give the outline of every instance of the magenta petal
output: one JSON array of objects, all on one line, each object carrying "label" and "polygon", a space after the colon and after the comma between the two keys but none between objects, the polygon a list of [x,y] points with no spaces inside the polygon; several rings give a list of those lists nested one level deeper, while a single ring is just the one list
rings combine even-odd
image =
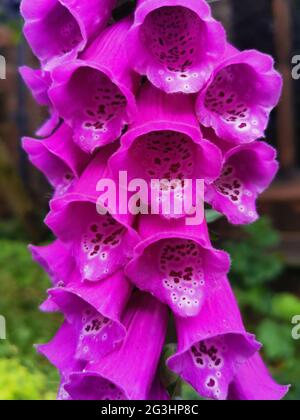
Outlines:
[{"label": "magenta petal", "polygon": [[36,70],[30,68],[26,66],[22,66],[19,70],[22,77],[25,83],[31,92],[32,95],[38,104],[49,107],[50,117],[38,130],[36,134],[40,137],[46,137],[52,134],[54,130],[59,124],[59,116],[55,109],[53,109],[48,93],[50,87],[52,83],[51,75],[50,72],[38,69]]},{"label": "magenta petal", "polygon": [[182,92],[191,93],[197,92],[202,88],[209,78],[215,62],[225,51],[225,33],[222,25],[212,18],[210,8],[204,0],[155,0],[151,1],[140,0],[136,9],[134,23],[128,35],[128,44],[133,46],[129,52],[132,65],[137,72],[148,77],[152,84],[168,93]]},{"label": "magenta petal", "polygon": [[60,196],[66,193],[72,185],[75,179],[79,177],[87,165],[90,157],[86,154],[73,142],[72,135],[72,130],[67,126],[64,123],[52,136],[44,140],[39,140],[28,138],[23,138],[23,147],[29,156],[30,161],[43,173],[55,189],[55,195]]},{"label": "magenta petal", "polygon": [[25,83],[30,90],[34,98],[39,105],[50,105],[50,100],[48,95],[48,91],[51,85],[52,81],[50,72],[39,69],[32,69],[26,66],[21,66],[19,71]]},{"label": "magenta petal", "polygon": [[29,248],[32,254],[33,259],[47,272],[52,282],[53,286],[58,287],[64,286],[69,283],[72,279],[73,273],[75,269],[76,265],[75,261],[70,254],[67,248],[58,240],[49,245],[45,246],[30,246]]},{"label": "magenta petal", "polygon": [[122,272],[119,272],[102,282],[91,284],[71,283],[65,288],[59,288],[50,290],[49,292],[51,299],[64,314],[66,319],[69,323],[73,327],[78,339],[76,350],[75,358],[81,360],[94,361],[114,350],[117,345],[125,338],[126,331],[121,322],[121,317],[132,291],[132,286],[126,279]]},{"label": "magenta petal", "polygon": [[168,222],[154,216],[143,216],[140,223],[139,232],[144,239],[136,248],[134,258],[126,267],[126,272],[131,281],[140,289],[149,292],[171,308],[175,314],[184,317],[193,317],[199,313],[207,296],[217,279],[224,276],[229,271],[230,263],[228,255],[222,251],[215,250],[209,242],[206,224],[199,226],[186,226],[184,222]]},{"label": "magenta petal", "polygon": [[97,193],[96,186],[98,182],[105,174],[105,163],[107,156],[104,152],[97,155],[88,167],[72,191],[64,196],[51,202],[51,210],[46,220],[47,224],[54,233],[68,248],[75,259],[83,279],[97,281],[108,277],[124,266],[132,256],[133,250],[139,238],[135,230],[131,227],[132,219],[129,215],[119,216],[113,216],[108,211],[105,215],[99,213],[96,205],[97,199]]},{"label": "magenta petal", "polygon": [[228,388],[241,365],[260,349],[260,345],[252,335],[246,333],[241,318],[237,304],[227,279],[223,278],[215,282],[210,294],[205,301],[198,317],[186,319],[177,317],[176,322],[178,337],[178,352],[168,360],[168,366],[196,389],[198,393],[204,397],[225,400],[228,394]]},{"label": "magenta petal", "polygon": [[121,347],[117,350],[103,358],[99,362],[89,363],[84,373],[72,375],[66,389],[74,400],[127,400],[144,400],[148,398],[156,373],[166,333],[168,321],[168,313],[165,307],[151,296],[137,292],[131,301],[124,320],[127,331],[127,335]]},{"label": "magenta petal", "polygon": [[256,200],[261,193],[268,188],[275,176],[278,170],[278,163],[276,160],[276,151],[269,145],[261,141],[257,141],[252,143],[234,148],[229,151],[225,154],[223,171],[221,176],[214,184],[207,186],[205,197],[206,201],[210,203],[214,209],[226,215],[230,223],[235,224],[240,224],[251,223],[258,219],[256,207]]},{"label": "magenta petal", "polygon": [[116,2],[115,0],[91,0],[87,1],[77,0],[33,0],[23,0],[21,6],[21,12],[25,20],[24,33],[33,51],[43,64],[47,64],[50,67],[54,66],[63,59],[67,58],[71,59],[76,57],[78,53],[84,49],[89,41],[93,39],[95,35],[104,28],[110,17],[111,12]]},{"label": "magenta petal", "polygon": [[80,59],[61,66],[55,69],[52,74],[53,78],[53,85],[49,92],[50,97],[55,107],[59,113],[74,130],[74,139],[82,149],[88,152],[92,152],[97,148],[103,146],[116,140],[121,134],[123,127],[130,122],[136,111],[136,107],[134,95],[136,87],[136,78],[133,74],[124,55],[124,41],[131,23],[128,19],[110,27],[81,55]]},{"label": "magenta petal", "polygon": [[40,345],[36,347],[38,352],[48,359],[50,363],[54,365],[59,370],[61,377],[61,383],[58,395],[58,400],[66,400],[71,399],[65,388],[66,383],[69,381],[69,375],[73,372],[82,371],[86,365],[86,361],[77,360],[74,358],[77,344],[77,338],[72,326],[66,322],[64,323],[54,338],[47,344]]},{"label": "magenta petal", "polygon": [[229,400],[258,401],[265,401],[280,400],[289,392],[289,386],[283,386],[278,384],[273,380],[260,355],[257,354],[242,365],[230,387],[229,392]]},{"label": "magenta petal", "polygon": [[204,90],[199,94],[196,105],[196,110],[200,123],[207,127],[212,127],[220,138],[237,144],[250,142],[259,138],[264,137],[264,133],[267,126],[270,113],[277,104],[281,95],[282,78],[274,69],[274,62],[271,57],[254,50],[241,52],[227,58],[218,66]]},{"label": "magenta petal", "polygon": [[[194,105],[193,98],[189,95],[175,94],[170,96],[147,84],[142,89],[138,102],[138,112],[136,122],[130,126],[128,131],[121,139],[122,146],[112,157],[108,163],[114,178],[117,182],[121,171],[127,171],[128,181],[135,179],[142,179],[146,181],[151,192],[151,181],[155,179],[160,180],[161,187],[155,205],[160,207],[160,211],[166,218],[185,216],[184,212],[176,215],[172,208],[166,213],[159,204],[164,195],[168,195],[183,208],[183,204],[182,183],[188,180],[193,180],[193,196],[196,197],[196,180],[204,180],[209,184],[218,178],[221,172],[222,162],[222,157],[218,148],[206,140],[202,139],[198,123],[194,115],[193,107]],[[140,196],[143,203],[150,204],[151,196],[143,196],[141,191]],[[163,180],[169,180],[169,188]],[[177,188],[173,189],[175,184],[170,181],[176,182]]]}]

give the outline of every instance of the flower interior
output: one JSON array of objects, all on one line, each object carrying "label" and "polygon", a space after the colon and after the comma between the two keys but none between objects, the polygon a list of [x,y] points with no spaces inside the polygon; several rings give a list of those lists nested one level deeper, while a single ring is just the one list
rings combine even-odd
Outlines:
[{"label": "flower interior", "polygon": [[161,72],[166,74],[166,81],[171,82],[175,76],[186,82],[186,90],[189,90],[188,80],[190,76],[197,78],[199,75],[197,67],[201,61],[204,54],[205,31],[205,27],[203,22],[196,13],[187,8],[178,6],[172,7],[161,7],[151,12],[146,18],[142,26],[141,31],[143,43],[148,52],[155,62],[161,65]]}]

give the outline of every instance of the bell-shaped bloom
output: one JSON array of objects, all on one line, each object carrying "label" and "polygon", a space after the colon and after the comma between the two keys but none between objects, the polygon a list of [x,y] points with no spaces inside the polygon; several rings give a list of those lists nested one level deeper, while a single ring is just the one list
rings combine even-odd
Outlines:
[{"label": "bell-shaped bloom", "polygon": [[274,62],[271,57],[254,50],[249,50],[231,55],[218,65],[214,71],[208,84],[199,94],[196,104],[196,112],[199,120],[202,125],[213,128],[218,136],[224,140],[237,144],[248,143],[259,138],[264,137],[264,133],[267,126],[270,113],[277,104],[281,95],[282,77],[274,70]]},{"label": "bell-shaped bloom", "polygon": [[[195,117],[193,108],[194,104],[193,98],[189,95],[175,94],[170,96],[146,83],[142,89],[138,102],[138,113],[135,121],[121,139],[122,147],[110,158],[109,165],[114,179],[117,183],[121,171],[126,171],[129,182],[139,179],[146,181],[147,188],[140,190],[139,197],[146,206],[151,204],[153,208],[158,208],[158,212],[168,218],[173,217],[185,216],[184,207],[185,196],[189,187],[191,192],[190,207],[195,206],[197,180],[203,180],[210,183],[219,178],[222,166],[222,157],[218,148],[206,140],[202,139],[198,123]],[[168,199],[171,205],[164,212],[160,203]],[[157,180],[157,185],[152,183]]]},{"label": "bell-shaped bloom", "polygon": [[58,113],[54,108],[50,100],[48,93],[50,87],[52,83],[52,80],[50,72],[44,70],[38,69],[32,69],[26,66],[21,66],[19,71],[24,81],[31,93],[33,97],[39,105],[43,106],[47,106],[49,109],[50,118],[37,130],[36,135],[41,137],[45,137],[50,136],[55,129],[59,124],[60,119]]},{"label": "bell-shaped bloom", "polygon": [[46,272],[49,276],[51,283],[53,287],[64,287],[72,280],[74,271],[76,270],[76,262],[64,244],[61,241],[57,240],[52,243],[48,245],[44,246],[36,246],[30,245],[29,248],[31,252],[33,258]]},{"label": "bell-shaped bloom", "polygon": [[147,400],[151,394],[152,383],[155,379],[159,361],[165,338],[168,321],[168,312],[166,307],[150,295],[137,292],[133,297],[126,312],[124,319],[124,324],[127,330],[127,334],[120,348],[102,358],[88,364],[84,372],[71,375],[70,382],[66,388],[71,397],[76,400]]},{"label": "bell-shaped bloom", "polygon": [[149,292],[161,301],[169,306],[175,314],[184,317],[192,317],[199,314],[206,298],[214,286],[214,282],[219,278],[224,276],[229,271],[230,265],[229,257],[225,252],[214,249],[209,240],[206,223],[199,226],[188,226],[182,221],[166,221],[156,216],[141,216],[138,232],[144,240],[136,247],[134,258],[126,267],[127,276],[138,288]]},{"label": "bell-shaped bloom", "polygon": [[117,140],[120,135],[124,126],[131,121],[136,111],[134,93],[137,86],[137,78],[131,70],[126,59],[124,46],[126,35],[131,24],[131,20],[123,20],[110,27],[94,41],[88,49],[78,59],[56,68],[52,71],[53,84],[49,92],[51,100],[60,115],[74,129],[74,139],[82,149],[88,152],[92,152],[97,148]]},{"label": "bell-shaped bloom", "polygon": [[91,0],[87,1],[77,0],[22,0],[21,7],[21,13],[25,20],[24,31],[26,38],[34,53],[42,63],[50,68],[56,65],[64,59],[74,59],[87,45],[106,25],[117,0]]},{"label": "bell-shaped bloom", "polygon": [[178,339],[178,346],[177,353],[169,359],[167,363],[170,369],[179,375],[196,389],[199,394],[204,397],[222,400],[227,399],[229,386],[242,364],[256,353],[261,347],[253,335],[246,333],[235,298],[226,276],[214,282],[209,295],[206,299],[199,315],[194,318],[186,318],[176,317],[176,323]]},{"label": "bell-shaped bloom", "polygon": [[132,256],[133,249],[139,239],[137,234],[131,226],[132,219],[130,215],[119,216],[110,214],[109,209],[99,208],[97,197],[97,187],[98,181],[105,176],[106,161],[109,155],[108,150],[101,152],[95,157],[74,187],[71,192],[60,198],[51,201],[51,210],[45,222],[54,233],[68,248],[75,259],[83,280],[98,281],[111,275],[124,266]]},{"label": "bell-shaped bloom", "polygon": [[94,361],[114,350],[119,343],[123,340],[126,334],[126,330],[121,321],[122,315],[128,301],[132,292],[133,287],[125,277],[122,271],[120,271],[103,281],[93,284],[89,282],[82,283],[80,275],[65,287],[51,289],[49,292],[50,299],[65,316],[66,321],[72,326],[77,337],[77,342],[75,358],[79,360]]},{"label": "bell-shaped bloom", "polygon": [[55,190],[55,196],[62,196],[70,189],[76,179],[78,179],[90,160],[90,156],[86,154],[73,142],[72,135],[72,131],[67,125],[62,124],[54,134],[48,138],[43,140],[39,140],[31,138],[23,138],[23,149],[27,152],[29,159],[46,177]]},{"label": "bell-shaped bloom", "polygon": [[83,371],[87,363],[85,360],[77,360],[75,356],[77,344],[77,336],[72,326],[67,322],[64,323],[55,336],[49,343],[36,346],[38,352],[48,359],[50,363],[56,367],[60,373],[61,381],[58,394],[58,400],[69,400],[71,399],[64,386],[69,382],[69,375],[75,372]]},{"label": "bell-shaped bloom", "polygon": [[205,197],[206,201],[210,203],[214,209],[226,216],[230,223],[235,224],[242,224],[251,223],[258,219],[256,207],[256,201],[258,197],[263,191],[267,189],[274,178],[278,170],[278,163],[276,160],[276,150],[262,141],[256,141],[251,143],[236,147],[230,150],[225,154],[222,174],[220,178],[212,184],[207,186]]},{"label": "bell-shaped bloom", "polygon": [[228,399],[231,400],[254,401],[271,401],[280,400],[289,392],[289,386],[283,386],[276,383],[272,378],[260,355],[258,353],[248,360],[242,365],[230,386]]},{"label": "bell-shaped bloom", "polygon": [[142,75],[146,75],[153,85],[169,93],[181,92],[190,93],[198,92],[202,88],[209,78],[215,62],[225,51],[225,34],[222,25],[211,17],[211,11],[206,1],[202,0],[140,0],[136,9],[134,23],[128,35],[128,45],[133,46],[129,51],[129,58],[135,70]]}]

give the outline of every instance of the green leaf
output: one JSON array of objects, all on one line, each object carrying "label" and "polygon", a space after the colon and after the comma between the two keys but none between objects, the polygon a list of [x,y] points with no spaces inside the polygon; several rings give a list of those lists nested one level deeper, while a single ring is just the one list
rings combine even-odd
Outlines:
[{"label": "green leaf", "polygon": [[222,218],[223,216],[222,214],[214,210],[210,209],[206,210],[205,211],[205,217],[208,224],[210,224]]},{"label": "green leaf", "polygon": [[272,299],[272,308],[271,312],[273,316],[278,318],[289,322],[296,315],[300,315],[300,299],[293,295],[289,293],[276,294]]},{"label": "green leaf", "polygon": [[295,353],[295,343],[291,335],[291,328],[290,324],[280,324],[272,320],[264,320],[259,326],[257,332],[257,337],[260,342],[264,345],[264,351],[267,357],[272,361],[278,361],[287,360],[294,357]]}]

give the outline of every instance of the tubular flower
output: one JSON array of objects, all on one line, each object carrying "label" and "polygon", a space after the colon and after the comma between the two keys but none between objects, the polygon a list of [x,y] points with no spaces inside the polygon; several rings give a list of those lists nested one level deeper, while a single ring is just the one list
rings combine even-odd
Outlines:
[{"label": "tubular flower", "polygon": [[81,150],[72,140],[72,130],[64,124],[51,136],[44,140],[39,140],[28,138],[23,138],[23,148],[27,153],[30,160],[46,177],[55,190],[55,196],[60,196],[65,194],[72,186],[76,179],[78,179],[87,165],[90,157]]},{"label": "tubular flower", "polygon": [[199,315],[195,318],[176,318],[176,322],[178,337],[178,352],[168,360],[168,366],[194,387],[200,395],[210,398],[223,400],[227,399],[229,386],[242,365],[260,349],[260,345],[256,342],[254,337],[246,332],[242,322],[236,301],[226,278],[222,278],[214,282],[209,295],[206,299]]},{"label": "tubular flower", "polygon": [[77,337],[77,345],[75,354],[75,358],[80,360],[93,361],[98,357],[104,356],[113,350],[125,337],[126,331],[121,322],[121,318],[132,291],[132,286],[126,279],[122,272],[117,272],[113,276],[95,284],[85,283],[81,283],[80,275],[77,276],[77,281],[73,281],[66,286],[49,290],[50,299],[65,316],[66,321],[72,326]]},{"label": "tubular flower", "polygon": [[74,59],[88,44],[105,26],[109,19],[112,11],[116,3],[116,0],[91,0],[87,1],[77,0],[36,0],[33,2],[30,0],[23,0],[21,6],[21,12],[25,20],[24,31],[26,38],[34,53],[40,60],[42,64],[51,67],[55,66],[63,59]]},{"label": "tubular flower", "polygon": [[[45,222],[55,234],[68,248],[75,259],[83,280],[97,281],[105,278],[122,268],[131,257],[133,248],[138,240],[138,235],[131,226],[131,217],[121,217],[113,216],[108,212],[99,215],[96,205],[97,198],[96,185],[101,175],[101,165],[105,159],[102,152],[93,160],[71,192],[58,199],[53,200],[51,204],[51,210]],[[102,170],[105,174],[105,165]]]},{"label": "tubular flower", "polygon": [[159,360],[165,338],[168,321],[168,313],[165,307],[149,295],[138,292],[133,297],[124,316],[124,324],[127,330],[127,335],[121,347],[100,360],[89,363],[84,372],[71,374],[70,381],[66,388],[71,397],[77,400],[87,399],[91,400],[144,400],[149,399]]},{"label": "tubular flower", "polygon": [[50,136],[57,127],[58,127],[60,119],[57,110],[53,107],[49,97],[48,92],[52,84],[52,80],[50,72],[39,69],[34,70],[26,66],[22,66],[19,71],[23,79],[27,86],[30,90],[33,97],[39,105],[46,106],[49,108],[50,118],[37,130],[36,134],[41,137],[45,137]]},{"label": "tubular flower", "polygon": [[212,18],[210,8],[204,0],[140,0],[136,9],[134,23],[128,35],[128,43],[134,46],[133,52],[129,52],[132,65],[139,74],[146,75],[152,84],[168,93],[180,92],[189,93],[194,93],[199,91],[207,81],[214,66],[214,62],[225,52],[225,34],[222,25]]},{"label": "tubular flower", "polygon": [[[188,189],[187,179],[195,180],[205,179],[206,183],[211,183],[220,176],[222,164],[222,157],[219,149],[211,143],[201,137],[197,121],[193,113],[193,100],[191,96],[173,95],[173,100],[169,101],[169,96],[148,84],[143,87],[138,100],[138,113],[134,124],[130,125],[129,129],[121,139],[121,147],[112,157],[109,162],[113,177],[117,181],[120,171],[126,171],[129,181],[136,179],[142,179],[146,181],[149,187],[145,197],[140,191],[140,198],[145,203],[151,202],[148,192],[152,192],[155,187],[150,184],[153,179],[159,180],[159,193],[156,198],[158,208],[161,200],[169,194],[173,197],[172,203],[178,202],[183,208],[184,191]],[[166,218],[185,216],[184,211],[176,216],[172,208],[171,213],[160,211]],[[195,184],[193,184],[193,196],[195,196]]]},{"label": "tubular flower", "polygon": [[139,231],[143,239],[136,248],[134,257],[131,262],[127,265],[126,272],[130,280],[139,288],[149,292],[163,302],[169,305],[174,313],[183,317],[193,317],[199,314],[206,298],[217,279],[223,276],[229,271],[230,263],[228,255],[222,251],[215,250],[209,241],[206,223],[196,227],[188,227],[182,222],[166,222],[154,217],[141,218]]},{"label": "tubular flower", "polygon": [[65,321],[53,339],[48,344],[38,345],[37,347],[37,351],[49,360],[58,370],[60,374],[61,381],[58,393],[58,400],[70,400],[71,398],[65,389],[65,385],[69,382],[69,376],[75,371],[81,371],[86,367],[87,362],[83,360],[79,360],[75,359],[75,354],[77,346],[77,337],[72,326]]},{"label": "tubular flower", "polygon": [[70,282],[74,272],[76,268],[76,261],[71,255],[69,251],[61,241],[57,240],[49,245],[43,246],[29,246],[33,259],[44,269],[49,276],[51,283],[53,287],[64,287]]},{"label": "tubular flower", "polygon": [[49,93],[52,102],[59,113],[74,130],[74,139],[83,150],[91,153],[97,148],[113,142],[119,137],[126,123],[131,121],[136,111],[136,107],[134,95],[137,85],[137,79],[131,70],[126,59],[123,45],[129,28],[131,24],[130,20],[126,19],[110,27],[93,42],[88,49],[83,52],[79,59],[55,68],[52,73],[53,83]]},{"label": "tubular flower", "polygon": [[200,123],[207,127],[212,127],[220,138],[238,144],[251,142],[259,138],[264,137],[264,133],[267,126],[270,113],[277,104],[280,98],[282,82],[281,76],[274,69],[274,62],[271,57],[254,50],[239,52],[225,59],[214,71],[204,90],[199,93],[196,105],[196,112]]},{"label": "tubular flower", "polygon": [[229,391],[229,400],[241,400],[245,401],[249,400],[254,401],[265,401],[280,400],[289,392],[289,386],[283,386],[279,385],[273,380],[260,355],[257,353],[251,358],[247,360],[239,370],[236,376],[230,386]]},{"label": "tubular flower", "polygon": [[289,388],[274,383],[259,355],[261,346],[245,328],[228,277],[231,262],[228,254],[213,247],[205,216],[205,203],[224,215],[232,225],[250,223],[258,218],[256,199],[270,184],[278,169],[275,150],[262,140],[271,111],[279,101],[282,82],[269,56],[255,51],[239,51],[227,42],[223,26],[212,18],[210,7],[205,0],[137,0],[134,13],[124,19],[120,14],[121,8],[110,18],[118,0],[23,0],[21,8],[25,21],[24,33],[41,65],[37,71],[23,66],[20,73],[36,101],[49,109],[50,119],[37,131],[42,140],[24,137],[23,147],[32,163],[45,175],[54,190],[45,222],[55,236],[54,242],[44,246],[29,246],[32,257],[48,274],[51,284],[46,301],[39,308],[45,312],[61,312],[65,318],[62,325],[50,343],[37,346],[37,350],[57,368],[60,374],[58,400],[167,400],[172,397],[161,367],[166,354],[164,347],[169,317],[173,316],[177,332],[178,349],[167,361],[167,368],[186,381],[204,398],[223,400],[274,400],[283,398]]},{"label": "tubular flower", "polygon": [[212,206],[216,210],[224,214],[232,224],[239,224],[252,223],[259,218],[256,209],[256,198],[270,185],[278,170],[278,163],[276,160],[276,151],[269,145],[261,141],[257,141],[252,143],[236,147],[230,150],[225,154],[224,159],[223,171],[219,179],[212,184],[207,186],[206,195],[206,199]]}]

